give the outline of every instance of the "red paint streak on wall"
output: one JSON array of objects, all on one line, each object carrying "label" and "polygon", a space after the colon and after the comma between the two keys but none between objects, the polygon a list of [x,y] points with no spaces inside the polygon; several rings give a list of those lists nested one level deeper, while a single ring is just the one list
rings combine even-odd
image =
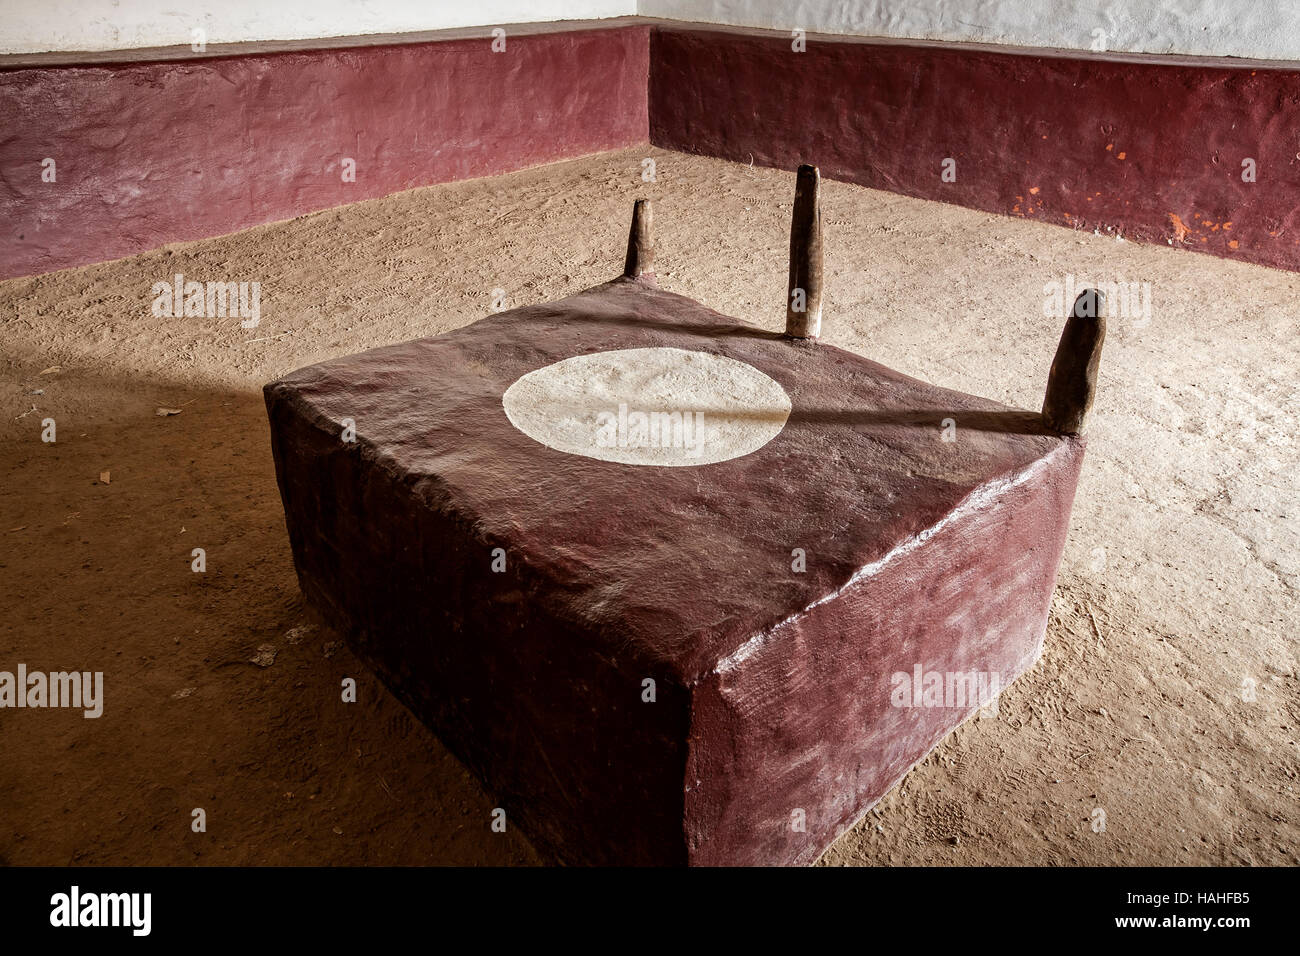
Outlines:
[{"label": "red paint streak on wall", "polygon": [[[656,26],[651,35],[650,134],[655,146],[793,170],[801,162],[815,163],[829,177],[910,195],[1087,230],[1117,229],[1128,239],[1160,243],[1300,271],[1300,73],[1289,70],[1161,65],[858,42],[808,42],[806,53],[792,53],[790,39]],[[1257,182],[1242,181],[1245,158],[1255,160]],[[955,159],[955,182],[941,181],[942,163]]]},{"label": "red paint streak on wall", "polygon": [[[510,37],[504,53],[491,52],[491,38],[111,66],[20,69],[0,73],[0,212],[6,233],[0,255],[0,279],[127,256],[174,241],[208,237],[427,184],[489,175],[647,141],[648,28],[635,26]],[[42,182],[42,163],[46,156],[56,161],[57,183]],[[342,181],[342,157],[356,160],[356,183]]]}]

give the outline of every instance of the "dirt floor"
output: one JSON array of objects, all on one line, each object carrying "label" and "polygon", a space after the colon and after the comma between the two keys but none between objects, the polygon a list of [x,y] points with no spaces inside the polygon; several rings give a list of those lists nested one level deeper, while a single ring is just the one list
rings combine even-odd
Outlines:
[{"label": "dirt floor", "polygon": [[[0,710],[0,861],[12,863],[512,864],[541,862],[521,834],[490,832],[491,798],[302,606],[273,472],[261,386],[280,373],[333,356],[449,330],[488,314],[497,288],[512,306],[558,299],[620,272],[633,197],[655,198],[660,284],[773,330],[783,327],[792,174],[639,147],[491,179],[434,187],[100,265],[0,283],[0,474],[0,670],[104,670],[106,713],[96,721],[65,710]],[[1084,469],[1042,661],[1002,695],[998,718],[967,722],[822,857],[825,864],[1290,864],[1300,862],[1296,629],[1300,558],[1296,492],[1300,275],[825,182],[826,340],[923,379],[1037,410],[1062,321],[1044,315],[1046,283],[1089,280],[1149,283],[1151,314],[1111,318]],[[243,330],[236,318],[153,318],[151,285],[178,272],[193,280],[261,282],[261,325]],[[340,702],[340,679],[357,678],[359,703]],[[657,183],[641,183],[642,158],[656,159]],[[56,419],[57,443],[41,442],[43,419]],[[208,570],[191,572],[191,549],[202,547]],[[193,808],[206,811],[206,833],[191,831]]]}]

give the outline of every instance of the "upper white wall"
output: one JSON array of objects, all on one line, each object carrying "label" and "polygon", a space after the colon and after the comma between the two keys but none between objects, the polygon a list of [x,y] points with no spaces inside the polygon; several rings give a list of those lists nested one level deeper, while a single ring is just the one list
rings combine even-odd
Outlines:
[{"label": "upper white wall", "polygon": [[1294,0],[1054,0],[638,0],[639,15],[788,30],[798,27],[810,32],[935,40],[953,40],[1022,46],[1084,50],[1096,49],[1132,53],[1181,54],[1300,60],[1300,2]]},{"label": "upper white wall", "polygon": [[33,53],[55,51],[98,51],[191,44],[191,30],[203,28],[208,44],[258,40],[287,40],[405,32],[499,24],[613,17],[635,14],[636,0],[330,0],[0,0],[0,53]]},{"label": "upper white wall", "polygon": [[811,32],[933,40],[956,40],[1020,46],[1165,54],[1169,53],[1300,60],[1300,0],[715,0],[0,0],[0,53],[113,50],[190,44],[192,29],[203,28],[208,44],[263,40],[293,40],[556,20],[594,19],[636,14],[647,16],[787,30],[799,27]]}]

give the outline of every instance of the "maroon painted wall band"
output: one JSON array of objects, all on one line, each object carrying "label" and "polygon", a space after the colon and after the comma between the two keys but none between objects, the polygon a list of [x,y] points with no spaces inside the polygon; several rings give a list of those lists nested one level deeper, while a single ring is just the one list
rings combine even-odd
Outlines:
[{"label": "maroon painted wall band", "polygon": [[[787,35],[658,25],[543,32],[509,37],[506,53],[492,53],[490,37],[125,64],[0,68],[0,209],[6,229],[0,248],[0,280],[125,256],[173,242],[208,237],[413,187],[485,175],[638,143],[790,169],[813,160],[826,177],[1069,227],[1118,231],[1127,237],[1295,270],[1300,263],[1300,71],[1261,64],[1236,67],[995,52],[971,47],[810,39],[805,53],[793,53]],[[42,161],[56,161],[57,183],[42,182]],[[356,160],[356,182],[342,180],[343,157]]]},{"label": "maroon painted wall band", "polygon": [[[648,28],[633,26],[509,36],[505,52],[493,53],[486,27],[482,39],[104,66],[21,69],[0,72],[0,164],[1,278],[33,274],[135,254],[170,242],[203,238],[424,185],[503,173],[534,165],[647,141]],[[55,159],[56,182],[42,182],[42,161]],[[356,161],[355,183],[344,181],[343,158]]]},{"label": "maroon painted wall band", "polygon": [[[808,39],[806,53],[793,53],[789,36],[657,27],[651,33],[650,127],[652,143],[664,148],[787,169],[815,161],[824,177],[1084,230],[1114,228],[1128,239],[1163,244],[1294,270],[1300,267],[1300,74],[1290,69],[1136,63],[1107,59],[990,52],[965,48]],[[1255,182],[1243,181],[1244,161],[1253,160]],[[953,160],[954,181],[941,178],[946,159]]]}]

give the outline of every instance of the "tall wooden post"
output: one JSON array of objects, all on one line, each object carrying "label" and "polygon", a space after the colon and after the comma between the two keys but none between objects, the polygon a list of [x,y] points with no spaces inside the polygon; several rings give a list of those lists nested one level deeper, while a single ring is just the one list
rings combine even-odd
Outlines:
[{"label": "tall wooden post", "polygon": [[1068,434],[1082,433],[1087,414],[1093,403],[1100,359],[1106,328],[1104,296],[1098,290],[1087,289],[1078,296],[1062,333],[1049,375],[1042,413],[1045,423],[1056,431]]},{"label": "tall wooden post", "polygon": [[821,330],[823,274],[823,246],[819,203],[820,173],[817,167],[805,164],[798,168],[795,197],[792,216],[786,325],[786,335],[793,338],[816,339]]},{"label": "tall wooden post", "polygon": [[652,231],[653,213],[651,200],[639,199],[635,201],[632,224],[629,235],[625,265],[624,276],[633,279],[645,277],[654,280],[654,247]]}]

